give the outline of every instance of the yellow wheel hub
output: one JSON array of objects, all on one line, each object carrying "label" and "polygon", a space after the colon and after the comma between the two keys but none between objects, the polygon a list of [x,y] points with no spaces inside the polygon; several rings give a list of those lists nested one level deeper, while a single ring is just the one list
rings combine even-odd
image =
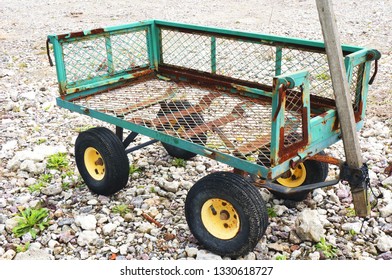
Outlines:
[{"label": "yellow wheel hub", "polygon": [[89,174],[93,179],[98,180],[98,181],[103,179],[105,174],[105,164],[101,155],[95,148],[89,147],[85,150],[84,156],[84,160],[86,168]]},{"label": "yellow wheel hub", "polygon": [[288,187],[293,188],[301,186],[305,181],[306,177],[306,169],[304,164],[300,162],[294,169],[290,169],[290,171],[286,172],[283,176],[277,179],[277,182],[282,185]]},{"label": "yellow wheel hub", "polygon": [[206,201],[203,205],[201,211],[201,218],[204,226],[210,234],[217,238],[225,240],[231,239],[235,237],[239,231],[240,227],[240,219],[238,214],[232,204],[225,200],[217,198],[213,198]]}]

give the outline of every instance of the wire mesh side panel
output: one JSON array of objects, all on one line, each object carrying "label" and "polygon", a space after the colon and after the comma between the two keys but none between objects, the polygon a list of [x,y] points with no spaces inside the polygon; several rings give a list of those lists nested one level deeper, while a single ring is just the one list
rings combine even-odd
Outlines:
[{"label": "wire mesh side panel", "polygon": [[147,36],[146,31],[140,31],[134,32],[120,34],[116,34],[111,36],[111,43],[112,47],[113,59],[114,68],[115,72],[127,71],[139,67],[144,67],[149,65],[148,53],[147,44]]},{"label": "wire mesh side panel", "polygon": [[303,141],[303,129],[302,125],[303,113],[302,109],[303,107],[301,95],[302,88],[298,87],[293,90],[286,90],[286,103],[284,121],[284,147],[286,148]]},{"label": "wire mesh side panel", "polygon": [[328,64],[327,55],[324,53],[313,52],[309,51],[293,49],[289,48],[283,48],[282,53],[281,65],[282,73],[287,73],[294,72],[307,69],[310,73],[310,93],[317,96],[332,99],[334,99],[332,84]]},{"label": "wire mesh side panel", "polygon": [[221,38],[216,38],[216,73],[222,75],[237,79],[270,85],[275,73],[275,47],[252,42],[247,42],[240,40]]},{"label": "wire mesh side panel", "polygon": [[107,60],[105,38],[103,37],[97,37],[95,38],[72,41],[63,43],[63,53],[67,82],[69,84],[79,81],[91,79],[95,77],[107,74]]},{"label": "wire mesh side panel", "polygon": [[171,136],[189,141],[220,152],[268,166],[270,161],[268,157],[263,156],[269,154],[271,137],[271,122],[270,118],[272,110],[270,101],[245,97],[209,89],[185,83],[178,83],[156,79],[147,78],[127,87],[73,101],[75,104],[118,117],[132,123],[147,127]]},{"label": "wire mesh side panel", "polygon": [[147,30],[131,31],[118,34],[101,34],[94,36],[88,36],[62,42],[64,63],[66,75],[66,82],[69,88],[78,84],[76,83],[85,82],[97,78],[102,78],[107,77],[149,65],[147,37]]},{"label": "wire mesh side panel", "polygon": [[162,63],[200,71],[209,72],[211,71],[211,40],[210,36],[182,32],[171,30],[161,29],[161,41]]},{"label": "wire mesh side panel", "polygon": [[362,89],[362,83],[364,72],[364,66],[365,65],[362,64],[355,66],[353,70],[353,73],[350,85],[351,100],[352,100],[354,112],[358,112],[360,109],[360,105]]}]

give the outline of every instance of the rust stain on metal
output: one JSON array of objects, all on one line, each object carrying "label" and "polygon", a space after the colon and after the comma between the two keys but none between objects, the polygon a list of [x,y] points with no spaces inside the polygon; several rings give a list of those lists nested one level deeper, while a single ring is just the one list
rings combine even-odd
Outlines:
[{"label": "rust stain on metal", "polygon": [[285,86],[281,86],[278,91],[279,96],[278,97],[278,103],[277,110],[274,115],[272,120],[275,122],[281,109],[283,101],[286,96],[286,90]]},{"label": "rust stain on metal", "polygon": [[[183,77],[189,82],[193,84],[200,85],[210,88],[216,88],[214,89],[225,90],[229,93],[232,88],[232,84],[240,84],[244,86],[263,90],[268,92],[272,92],[272,87],[268,85],[233,78],[226,76],[208,73],[190,69],[178,67],[171,65],[163,64],[159,64],[159,74],[168,75],[176,81],[181,81]],[[267,99],[267,97],[260,96],[261,100],[263,98]]]},{"label": "rust stain on metal", "polygon": [[323,155],[317,154],[308,158],[309,160],[313,160],[317,161],[334,165],[341,166],[339,165],[343,164],[343,161],[334,157],[326,155]]},{"label": "rust stain on metal", "polygon": [[102,28],[96,28],[98,29],[93,29],[89,32],[94,35],[103,33],[106,31]]},{"label": "rust stain on metal", "polygon": [[171,86],[166,92],[166,93],[160,96],[145,100],[128,106],[120,109],[116,109],[109,110],[107,111],[112,112],[117,115],[122,114],[126,114],[130,113],[150,107],[166,100],[173,96],[173,89]]},{"label": "rust stain on metal", "polygon": [[104,29],[102,28],[99,28],[91,30],[86,34],[82,31],[73,32],[64,34],[57,35],[57,38],[60,40],[64,39],[77,38],[87,36],[91,34],[93,35],[100,34],[104,32]]},{"label": "rust stain on metal", "polygon": [[251,153],[259,149],[264,146],[270,142],[270,135],[267,136],[262,138],[261,137],[247,143],[237,148],[237,150],[239,153],[246,154]]}]

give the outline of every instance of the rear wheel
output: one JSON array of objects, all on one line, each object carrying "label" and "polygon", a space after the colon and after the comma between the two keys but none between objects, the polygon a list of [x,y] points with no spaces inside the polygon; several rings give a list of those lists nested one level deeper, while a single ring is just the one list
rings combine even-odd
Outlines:
[{"label": "rear wheel", "polygon": [[[312,184],[321,182],[325,181],[328,175],[328,165],[329,164],[313,160],[307,160],[302,163],[298,164],[294,169],[291,169],[285,173],[279,178],[275,181],[278,183],[286,187],[291,188],[295,188],[304,185]],[[297,201],[301,201],[305,199],[308,195],[310,191],[304,191],[293,194],[285,194],[279,193],[272,191],[273,194],[279,198]],[[326,154],[324,152],[320,152],[321,156]]]},{"label": "rear wheel", "polygon": [[240,175],[227,172],[218,172],[206,176],[195,183],[195,184],[188,193],[185,204],[185,213],[188,224],[191,231],[201,245],[212,252],[222,256],[235,257],[242,256],[253,250],[256,245],[264,233],[268,224],[268,216],[265,204],[258,190]]},{"label": "rear wheel", "polygon": [[122,189],[127,184],[129,172],[129,161],[122,143],[114,133],[108,129],[103,127],[96,127],[80,133],[75,143],[75,159],[80,174],[89,189],[95,193],[103,195],[110,195]]},{"label": "rear wheel", "polygon": [[[163,125],[164,129],[174,130],[179,132],[193,128],[204,123],[204,119],[200,114],[196,113],[192,113],[176,119],[175,121]],[[165,115],[184,110],[192,105],[187,101],[172,101],[170,102],[161,104],[161,109],[158,113],[158,117],[166,116]],[[164,143],[161,143],[168,153],[168,154],[176,158],[179,158],[187,160],[197,155],[195,153],[179,148],[179,147]],[[207,137],[205,133],[200,133],[200,134],[190,137],[189,141],[202,145],[205,145],[207,141]]]}]

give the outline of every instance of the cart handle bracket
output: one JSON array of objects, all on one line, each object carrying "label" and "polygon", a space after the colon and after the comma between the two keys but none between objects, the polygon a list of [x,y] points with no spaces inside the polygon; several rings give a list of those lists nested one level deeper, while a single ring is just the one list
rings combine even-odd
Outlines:
[{"label": "cart handle bracket", "polygon": [[[346,162],[341,166],[340,175],[340,180],[348,182],[351,186],[355,186],[355,188],[351,191],[359,191],[365,189],[366,189],[369,184],[370,179],[369,178],[368,167],[366,163],[365,163],[359,168],[354,168],[350,167]],[[367,183],[365,184],[362,183]]]}]

